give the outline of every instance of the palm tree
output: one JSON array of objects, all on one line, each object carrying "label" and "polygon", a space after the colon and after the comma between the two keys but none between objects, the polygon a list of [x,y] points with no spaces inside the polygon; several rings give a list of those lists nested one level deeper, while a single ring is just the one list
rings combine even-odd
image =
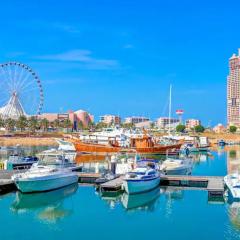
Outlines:
[{"label": "palm tree", "polygon": [[78,130],[83,130],[84,126],[82,121],[80,120],[78,123]]},{"label": "palm tree", "polygon": [[72,123],[69,119],[65,119],[62,123],[63,128],[67,128],[67,132],[69,129],[70,128],[72,128]]},{"label": "palm tree", "polygon": [[17,128],[20,128],[21,133],[27,126],[29,124],[27,122],[27,118],[24,116],[20,116],[17,121],[16,124]]},{"label": "palm tree", "polygon": [[14,130],[14,129],[16,122],[14,119],[9,118],[7,119],[6,119],[5,123],[5,127],[6,127],[8,131],[10,131]]},{"label": "palm tree", "polygon": [[1,128],[5,127],[5,123],[3,119],[1,117],[0,120],[0,126]]},{"label": "palm tree", "polygon": [[89,121],[88,126],[89,131],[90,130],[94,129],[96,125],[95,124],[93,121]]},{"label": "palm tree", "polygon": [[41,120],[40,123],[41,129],[42,127],[45,132],[48,128],[49,126],[49,121],[45,118]]},{"label": "palm tree", "polygon": [[60,123],[59,119],[55,119],[53,123],[53,127],[57,129],[60,127]]},{"label": "palm tree", "polygon": [[29,128],[31,132],[35,132],[38,127],[38,122],[36,118],[35,117],[31,117],[28,121],[28,128]]}]

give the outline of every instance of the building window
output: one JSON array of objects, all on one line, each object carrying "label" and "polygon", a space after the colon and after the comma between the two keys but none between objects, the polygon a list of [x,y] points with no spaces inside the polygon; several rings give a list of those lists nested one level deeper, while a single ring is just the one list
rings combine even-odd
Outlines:
[{"label": "building window", "polygon": [[236,98],[232,98],[232,106],[236,106]]}]

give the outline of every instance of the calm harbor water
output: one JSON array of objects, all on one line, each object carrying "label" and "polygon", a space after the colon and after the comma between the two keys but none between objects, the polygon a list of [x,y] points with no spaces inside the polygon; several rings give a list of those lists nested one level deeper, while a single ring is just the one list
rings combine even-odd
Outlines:
[{"label": "calm harbor water", "polygon": [[[109,195],[105,196],[100,196],[92,186],[73,185],[68,187],[47,193],[25,195],[18,192],[0,196],[0,239],[14,239],[34,240],[51,239],[117,239],[161,239],[165,238],[170,239],[240,239],[240,203],[232,203],[212,202],[208,200],[207,192],[196,190],[182,190],[178,188],[159,188],[147,193],[130,196],[126,194],[113,196]],[[197,175],[224,175],[228,172],[235,171],[240,165],[240,148],[224,150],[220,149],[213,151],[211,156],[201,155],[194,155],[194,168],[192,174]]]}]

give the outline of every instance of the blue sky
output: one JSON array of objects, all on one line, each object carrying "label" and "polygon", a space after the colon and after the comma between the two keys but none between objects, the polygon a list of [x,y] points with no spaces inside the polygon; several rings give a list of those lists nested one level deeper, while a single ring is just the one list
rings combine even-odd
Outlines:
[{"label": "blue sky", "polygon": [[228,59],[240,47],[239,14],[240,1],[211,1],[171,0],[167,1],[155,0],[142,1],[134,0],[120,0],[116,1],[108,0],[87,0],[49,1],[45,0],[33,1],[28,0],[22,1],[11,0],[1,2],[0,26],[0,54],[1,62],[16,60],[27,64],[35,70],[42,80],[45,95],[44,112],[52,112],[82,109],[88,110],[97,117],[102,114],[119,114],[124,117],[130,115],[144,115],[155,119],[160,116],[167,115],[167,100],[169,92],[169,85],[173,84],[173,111],[179,108],[185,110],[185,118],[201,118],[204,124],[226,123],[226,77],[228,73]]}]

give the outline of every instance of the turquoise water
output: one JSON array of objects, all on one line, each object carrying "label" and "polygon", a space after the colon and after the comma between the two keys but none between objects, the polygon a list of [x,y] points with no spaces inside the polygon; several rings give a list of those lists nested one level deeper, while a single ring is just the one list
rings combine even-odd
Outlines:
[{"label": "turquoise water", "polygon": [[[31,239],[59,239],[120,239],[161,239],[240,239],[240,203],[235,203],[209,202],[207,192],[195,190],[183,190],[176,188],[160,188],[147,193],[131,196],[125,194],[116,196],[101,196],[95,191],[94,187],[88,186],[73,185],[66,188],[51,192],[38,194],[24,195],[18,192],[0,196],[0,239],[22,239],[26,240]],[[201,156],[203,158],[196,157],[193,172],[194,175],[225,175],[229,169],[235,168],[238,163],[238,150],[235,154],[218,150],[220,152],[214,152],[212,157]]]}]

